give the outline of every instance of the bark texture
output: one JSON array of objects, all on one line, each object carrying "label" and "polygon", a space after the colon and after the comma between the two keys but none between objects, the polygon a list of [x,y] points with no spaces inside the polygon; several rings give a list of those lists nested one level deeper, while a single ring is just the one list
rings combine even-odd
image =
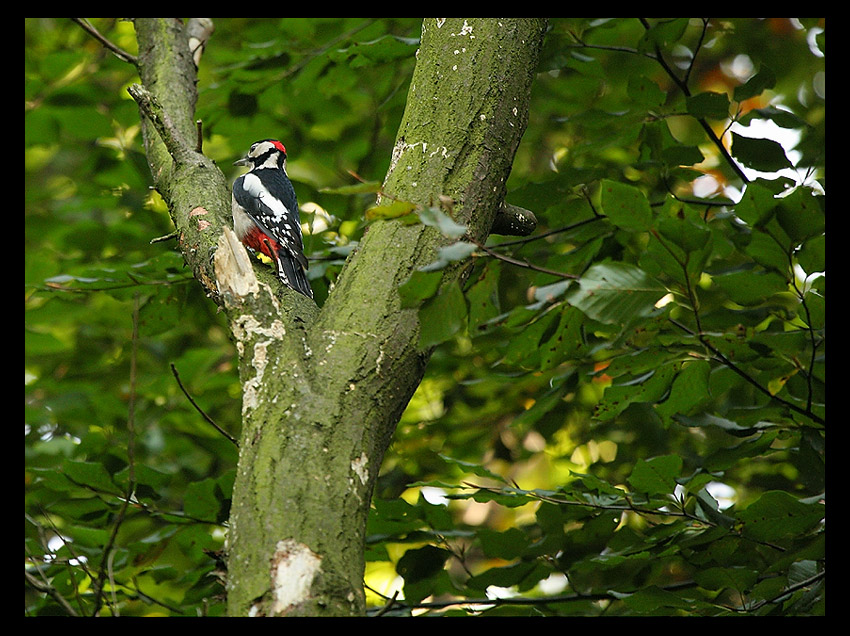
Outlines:
[{"label": "bark texture", "polygon": [[[240,245],[227,235],[229,194],[221,172],[193,148],[194,67],[183,25],[171,19],[137,19],[142,87],[134,93],[145,117],[148,155],[155,182],[168,203],[181,237],[181,248],[202,284],[227,314],[238,351],[243,398],[240,452],[228,537],[228,610],[231,615],[361,615],[365,608],[363,586],[365,527],[374,483],[399,417],[421,381],[430,352],[419,349],[417,309],[401,307],[397,289],[414,270],[433,261],[438,248],[450,241],[430,227],[383,220],[373,224],[343,270],[325,305],[320,309],[302,295],[282,287],[262,268],[246,268]],[[457,220],[467,225],[470,238],[484,241],[503,202],[507,177],[526,122],[530,89],[546,23],[537,19],[439,19],[424,20],[420,52],[384,191],[391,196],[423,206],[449,199]],[[144,106],[145,91],[153,98],[153,106]],[[447,279],[458,273],[447,269]]]}]

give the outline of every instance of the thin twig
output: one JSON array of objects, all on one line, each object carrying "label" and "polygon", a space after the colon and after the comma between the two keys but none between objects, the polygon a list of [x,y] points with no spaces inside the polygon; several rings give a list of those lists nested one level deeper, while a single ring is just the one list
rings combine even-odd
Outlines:
[{"label": "thin twig", "polygon": [[49,582],[41,581],[25,570],[25,579],[28,584],[38,591],[49,595],[60,605],[64,608],[67,613],[72,616],[80,616],[69,603]]},{"label": "thin twig", "polygon": [[391,598],[389,598],[387,602],[383,608],[379,612],[375,614],[375,617],[379,617],[383,615],[390,610],[396,601],[399,594],[399,590],[396,590],[393,594]]},{"label": "thin twig", "polygon": [[165,242],[174,239],[178,238],[180,234],[179,230],[176,230],[164,236],[154,238],[150,240],[150,244],[153,244],[161,242]]},{"label": "thin twig", "polygon": [[140,301],[137,293],[134,302],[134,307],[132,317],[132,344],[130,364],[130,392],[128,414],[128,481],[127,490],[115,519],[109,538],[104,548],[97,576],[94,582],[96,590],[92,615],[97,616],[103,603],[105,584],[107,578],[111,579],[111,562],[113,550],[119,529],[123,523],[128,507],[135,497],[135,403],[136,381],[136,366]]},{"label": "thin twig", "polygon": [[113,53],[117,57],[123,61],[130,63],[137,67],[139,58],[128,53],[119,47],[115,45],[105,37],[86,20],[82,18],[71,18],[72,21],[76,23],[88,33],[102,44],[105,48]]},{"label": "thin twig", "polygon": [[179,163],[187,163],[192,157],[197,155],[194,145],[189,144],[172,119],[168,111],[161,105],[156,97],[145,86],[135,83],[128,86],[127,91],[136,102],[141,112],[154,126],[172,158]]},{"label": "thin twig", "polygon": [[700,342],[715,356],[716,360],[722,363],[749,383],[759,391],[771,399],[781,404],[785,407],[799,414],[809,418],[815,422],[825,426],[825,420],[811,411],[801,407],[789,401],[779,397],[770,392],[767,388],[761,385],[758,381],[736,365],[718,349],[709,342],[703,333],[696,333],[685,325],[671,318],[667,318],[670,322],[690,335],[697,337]]},{"label": "thin twig", "polygon": [[695,66],[696,57],[705,39],[710,19],[702,18],[703,26],[699,39],[694,49],[690,64],[689,64],[683,80],[686,85],[689,80],[691,72]]},{"label": "thin twig", "polygon": [[128,414],[128,471],[129,485],[126,499],[131,499],[135,482],[135,439],[136,435],[135,424],[135,412],[137,369],[138,335],[138,329],[140,305],[139,294],[135,293],[132,321],[132,344],[130,366],[130,384]]},{"label": "thin twig", "polygon": [[746,609],[746,611],[751,612],[755,611],[768,604],[776,604],[781,602],[796,591],[809,587],[819,582],[825,578],[825,569],[804,580],[788,586],[779,594],[769,599],[762,599]]},{"label": "thin twig", "polygon": [[181,390],[192,405],[201,415],[204,419],[236,446],[238,447],[238,441],[226,431],[222,428],[211,418],[204,412],[189,394],[181,382],[178,372],[173,362],[170,366],[173,374]]},{"label": "thin twig", "polygon": [[[707,136],[716,147],[726,162],[738,176],[744,184],[748,184],[749,180],[737,163],[732,157],[706,120],[703,118],[695,118],[703,129]],[[673,70],[666,62],[658,45],[656,43],[655,48],[655,59],[686,97],[690,97],[691,93],[686,80],[680,79]],[[645,18],[639,18],[641,23],[648,32],[652,28]]]},{"label": "thin twig", "polygon": [[489,256],[510,264],[561,278],[572,279],[580,279],[579,275],[559,271],[532,264],[527,261],[513,258],[496,252],[479,241],[471,240],[475,245]]}]

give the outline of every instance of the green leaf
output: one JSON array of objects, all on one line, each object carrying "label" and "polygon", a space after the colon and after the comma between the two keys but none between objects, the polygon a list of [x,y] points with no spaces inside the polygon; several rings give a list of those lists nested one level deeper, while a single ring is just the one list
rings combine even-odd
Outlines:
[{"label": "green leaf", "polygon": [[676,479],[680,476],[682,468],[682,458],[678,455],[667,455],[646,460],[638,459],[628,480],[635,491],[648,495],[672,495],[676,486]]},{"label": "green leaf", "polygon": [[644,51],[652,51],[656,47],[664,48],[679,41],[687,28],[689,20],[685,18],[674,18],[667,20],[661,19],[644,33],[639,43],[639,50]]},{"label": "green leaf", "polygon": [[630,231],[645,231],[651,227],[653,214],[648,201],[643,193],[636,187],[607,179],[602,181],[600,194],[602,211],[611,223],[622,229]]},{"label": "green leaf", "polygon": [[529,311],[526,307],[517,308],[509,315],[508,320],[517,320],[517,325],[511,325],[511,337],[506,345],[503,357],[503,362],[510,365],[529,366],[537,366],[537,360],[539,356],[539,344],[559,318],[557,312],[551,311],[545,313],[535,320],[536,312]]},{"label": "green leaf", "polygon": [[582,483],[587,489],[595,491],[601,495],[609,496],[614,501],[619,501],[624,499],[625,492],[618,488],[592,474],[582,474],[571,471],[572,474],[579,478]]},{"label": "green leaf", "polygon": [[664,238],[680,247],[687,254],[698,251],[705,247],[711,238],[711,232],[704,223],[682,216],[664,217],[658,219],[657,227],[659,232]]},{"label": "green leaf", "polygon": [[377,181],[371,182],[363,182],[342,186],[321,188],[319,191],[323,193],[343,195],[366,194],[370,194],[380,192],[381,187],[381,183]]},{"label": "green leaf", "polygon": [[664,590],[656,586],[650,586],[639,590],[633,594],[624,597],[623,602],[635,612],[646,614],[653,613],[662,608],[672,608],[679,609],[694,610],[696,605],[692,599],[683,597],[676,593]]},{"label": "green leaf", "polygon": [[825,230],[825,212],[823,208],[824,197],[816,196],[809,188],[796,188],[792,193],[777,199],[776,219],[791,241],[794,248],[807,239],[822,235]]},{"label": "green leaf", "polygon": [[745,252],[761,265],[784,275],[789,271],[791,264],[789,255],[781,245],[770,234],[758,231],[754,231],[749,242],[745,248]]},{"label": "green leaf", "polygon": [[747,224],[754,227],[764,223],[770,218],[777,205],[777,201],[773,193],[761,179],[748,183],[741,199],[734,209],[735,214]]},{"label": "green leaf", "polygon": [[613,358],[605,370],[606,374],[617,380],[621,376],[638,377],[660,368],[676,358],[680,355],[662,348],[649,348],[640,351],[630,352]]},{"label": "green leaf", "polygon": [[679,413],[676,419],[679,424],[689,427],[717,427],[733,435],[739,436],[750,435],[754,433],[760,428],[768,428],[773,425],[767,422],[755,427],[747,426],[741,426],[736,422],[725,418],[709,414],[704,413],[692,416],[689,416]]},{"label": "green leaf", "polygon": [[156,336],[173,328],[180,318],[180,313],[184,308],[181,297],[167,286],[160,286],[153,289],[151,296],[141,305],[139,315],[139,328],[147,336]]},{"label": "green leaf", "polygon": [[[167,473],[156,470],[149,466],[145,465],[136,465],[134,472],[136,481],[135,492],[137,498],[142,499],[158,499],[161,491],[166,487],[172,476]],[[125,490],[129,482],[129,466],[115,475],[115,480]]]},{"label": "green leaf", "polygon": [[418,213],[419,219],[426,225],[437,228],[444,236],[450,238],[459,238],[466,233],[466,226],[457,223],[441,210],[441,209],[434,207],[431,207],[420,210]]},{"label": "green leaf", "polygon": [[710,364],[703,359],[685,363],[673,382],[669,396],[666,400],[657,406],[656,410],[665,422],[669,423],[675,415],[689,415],[696,407],[708,400],[710,396],[709,385],[709,378],[711,370]]},{"label": "green leaf", "polygon": [[365,211],[364,215],[367,220],[384,220],[393,219],[405,216],[412,213],[416,209],[416,205],[409,202],[394,200],[387,203],[371,207]]},{"label": "green leaf", "polygon": [[505,479],[499,475],[491,471],[482,465],[456,459],[440,453],[439,457],[446,462],[457,466],[465,472],[468,472],[478,476],[483,477],[504,483],[507,483]]},{"label": "green leaf", "polygon": [[634,319],[648,316],[655,312],[655,303],[668,292],[658,281],[636,266],[624,263],[610,262],[595,265],[588,269],[578,282],[578,287],[567,294],[567,301],[590,317],[601,322],[611,324],[625,324]]},{"label": "green leaf", "polygon": [[699,119],[710,119],[719,120],[728,118],[730,105],[728,97],[725,93],[709,92],[703,92],[687,98],[686,102],[688,113]]},{"label": "green leaf", "polygon": [[636,102],[640,105],[649,108],[660,106],[666,99],[666,93],[658,87],[656,83],[642,75],[629,77],[628,88],[628,95]]},{"label": "green leaf", "polygon": [[518,586],[528,590],[541,580],[551,574],[551,569],[538,561],[522,561],[508,566],[492,568],[474,576],[467,580],[466,585],[472,589],[483,590],[491,586],[506,587]]},{"label": "green leaf", "polygon": [[526,534],[518,528],[510,528],[502,532],[482,528],[477,534],[482,549],[485,555],[492,558],[499,558],[508,560],[517,558],[522,555],[528,545],[529,540]]},{"label": "green leaf", "polygon": [[810,273],[821,272],[825,270],[825,244],[826,238],[823,234],[805,242],[796,254],[798,262],[805,272]]},{"label": "green leaf", "polygon": [[504,488],[500,490],[480,489],[475,491],[469,495],[462,497],[468,499],[470,498],[476,502],[481,503],[487,503],[494,502],[501,506],[508,508],[517,508],[528,504],[538,500],[537,498],[528,492],[512,488]]},{"label": "green leaf", "polygon": [[565,306],[561,314],[558,326],[550,338],[540,344],[540,361],[541,369],[545,370],[553,368],[565,361],[571,359],[582,344],[582,329],[584,321],[582,313],[574,307]]},{"label": "green leaf", "polygon": [[391,500],[375,497],[368,521],[368,536],[373,537],[402,537],[421,528],[422,521],[417,508],[402,499],[395,499]]},{"label": "green leaf", "polygon": [[484,331],[488,322],[501,313],[499,295],[500,268],[497,266],[487,265],[483,271],[479,279],[465,292],[469,308],[468,327],[471,337],[477,335],[476,331]]},{"label": "green leaf", "polygon": [[63,536],[68,537],[77,545],[96,548],[100,548],[107,543],[111,533],[106,529],[93,528],[75,525],[63,528],[62,532]]},{"label": "green leaf", "polygon": [[735,100],[739,102],[760,95],[766,90],[773,88],[776,82],[775,74],[767,67],[763,66],[742,85],[735,87],[733,95]]},{"label": "green leaf", "polygon": [[730,448],[721,448],[702,459],[702,466],[704,470],[716,472],[727,470],[736,463],[741,461],[748,462],[767,452],[771,444],[776,440],[778,432],[771,430],[752,436],[758,430],[742,431],[741,434],[749,433],[748,437],[738,445]]},{"label": "green leaf", "polygon": [[78,498],[64,498],[51,505],[50,512],[53,514],[63,515],[70,519],[79,520],[85,523],[94,525],[99,519],[102,524],[107,519],[111,511],[109,506],[102,500],[100,496],[95,496],[82,499]]},{"label": "green leaf", "polygon": [[730,589],[742,593],[748,591],[757,582],[759,575],[759,571],[741,567],[714,567],[704,570],[699,570],[695,572],[694,579],[700,587],[711,590],[718,590]]},{"label": "green leaf", "polygon": [[735,522],[735,519],[721,512],[718,502],[714,498],[704,487],[695,494],[695,512],[703,518],[723,528],[732,528]]},{"label": "green leaf", "polygon": [[443,269],[451,263],[465,260],[478,249],[476,244],[463,241],[457,241],[449,245],[441,247],[438,251],[437,257],[435,261],[421,268],[422,271],[435,271]]},{"label": "green leaf", "polygon": [[786,291],[789,283],[785,277],[775,272],[740,271],[714,277],[712,282],[726,292],[730,299],[739,304],[747,306],[752,306],[762,304],[773,294]]},{"label": "green leaf", "polygon": [[593,414],[595,420],[606,421],[621,413],[633,403],[652,403],[661,399],[667,392],[676,373],[677,364],[667,364],[627,383],[614,385],[607,387],[602,399],[597,405]]},{"label": "green leaf", "polygon": [[419,310],[420,331],[419,344],[421,348],[426,349],[437,345],[450,339],[462,329],[465,323],[467,315],[467,309],[466,300],[457,282],[453,282],[435,296],[427,300]]},{"label": "green leaf", "polygon": [[804,503],[785,491],[768,491],[739,514],[739,518],[743,525],[743,531],[746,536],[763,541],[775,541],[801,534],[810,530],[823,521],[826,507],[820,503]]},{"label": "green leaf", "polygon": [[[563,399],[569,388],[569,384],[565,382],[556,385],[552,388],[536,398],[532,406],[521,412],[513,421],[512,425],[516,431],[521,432],[529,430],[531,426],[538,422],[546,415],[563,407]],[[541,356],[543,359],[541,363],[542,367],[548,368],[548,361],[545,360],[545,356]]]},{"label": "green leaf", "polygon": [[63,472],[70,480],[80,485],[83,485],[98,491],[109,492],[115,493],[117,489],[105,467],[99,463],[67,460],[63,462]]},{"label": "green leaf", "polygon": [[343,62],[352,68],[366,67],[412,57],[415,53],[420,39],[408,38],[389,35],[385,35],[371,41],[365,42],[357,42],[347,47],[333,50],[330,55],[331,59]]},{"label": "green leaf", "polygon": [[216,522],[221,506],[218,496],[218,492],[216,480],[209,478],[201,481],[190,484],[187,488],[184,500],[184,511],[186,515],[193,518],[211,522]]},{"label": "green leaf", "polygon": [[746,166],[758,171],[771,173],[793,166],[786,156],[783,148],[778,142],[768,139],[759,139],[746,137],[732,131],[732,154]]},{"label": "green leaf", "polygon": [[705,158],[697,146],[687,146],[678,144],[664,148],[661,152],[661,157],[666,164],[673,166],[690,166],[701,163]]},{"label": "green leaf", "polygon": [[408,308],[417,306],[425,300],[434,296],[437,292],[442,279],[442,274],[439,270],[429,271],[417,270],[412,273],[410,277],[406,282],[399,286],[399,293],[402,303],[402,307]]},{"label": "green leaf", "polygon": [[401,557],[396,565],[396,571],[404,578],[406,583],[415,583],[434,576],[443,569],[446,560],[452,556],[449,551],[429,545],[421,548],[407,550]]},{"label": "green leaf", "polygon": [[750,111],[742,118],[738,121],[742,125],[747,126],[752,119],[762,119],[771,121],[782,128],[793,129],[803,129],[807,127],[807,123],[797,115],[785,109],[769,106],[764,108],[754,109]]}]

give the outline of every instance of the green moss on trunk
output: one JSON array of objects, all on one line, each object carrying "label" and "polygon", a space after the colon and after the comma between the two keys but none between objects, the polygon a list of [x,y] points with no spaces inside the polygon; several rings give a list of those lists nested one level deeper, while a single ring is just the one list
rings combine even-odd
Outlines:
[{"label": "green moss on trunk", "polygon": [[[359,615],[366,609],[363,587],[365,529],[373,486],[396,424],[422,378],[430,351],[420,350],[417,310],[401,307],[397,289],[415,269],[433,261],[437,248],[450,241],[431,228],[392,221],[374,222],[341,273],[322,310],[301,295],[281,287],[267,270],[256,270],[257,283],[228,289],[247,289],[244,296],[218,294],[210,254],[228,220],[229,196],[222,173],[191,147],[196,78],[181,24],[173,19],[141,19],[137,21],[141,81],[173,119],[178,141],[167,146],[146,126],[146,144],[154,180],[168,202],[181,236],[181,249],[199,279],[228,315],[237,349],[243,392],[243,425],[228,537],[228,612],[232,615]],[[546,23],[536,19],[426,19],[418,60],[384,190],[395,196],[425,207],[446,197],[472,237],[485,239],[504,196],[505,185],[525,124],[530,88]],[[445,275],[450,281],[458,272],[448,269]]]}]

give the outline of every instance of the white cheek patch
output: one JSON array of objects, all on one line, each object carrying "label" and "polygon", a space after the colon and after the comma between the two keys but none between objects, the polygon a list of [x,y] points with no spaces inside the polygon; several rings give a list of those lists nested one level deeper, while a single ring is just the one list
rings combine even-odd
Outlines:
[{"label": "white cheek patch", "polygon": [[271,211],[274,216],[275,221],[279,222],[288,217],[289,213],[288,209],[278,200],[268,196],[264,196],[265,193],[259,178],[251,173],[244,175],[243,184],[243,188],[248,195],[262,202]]}]

